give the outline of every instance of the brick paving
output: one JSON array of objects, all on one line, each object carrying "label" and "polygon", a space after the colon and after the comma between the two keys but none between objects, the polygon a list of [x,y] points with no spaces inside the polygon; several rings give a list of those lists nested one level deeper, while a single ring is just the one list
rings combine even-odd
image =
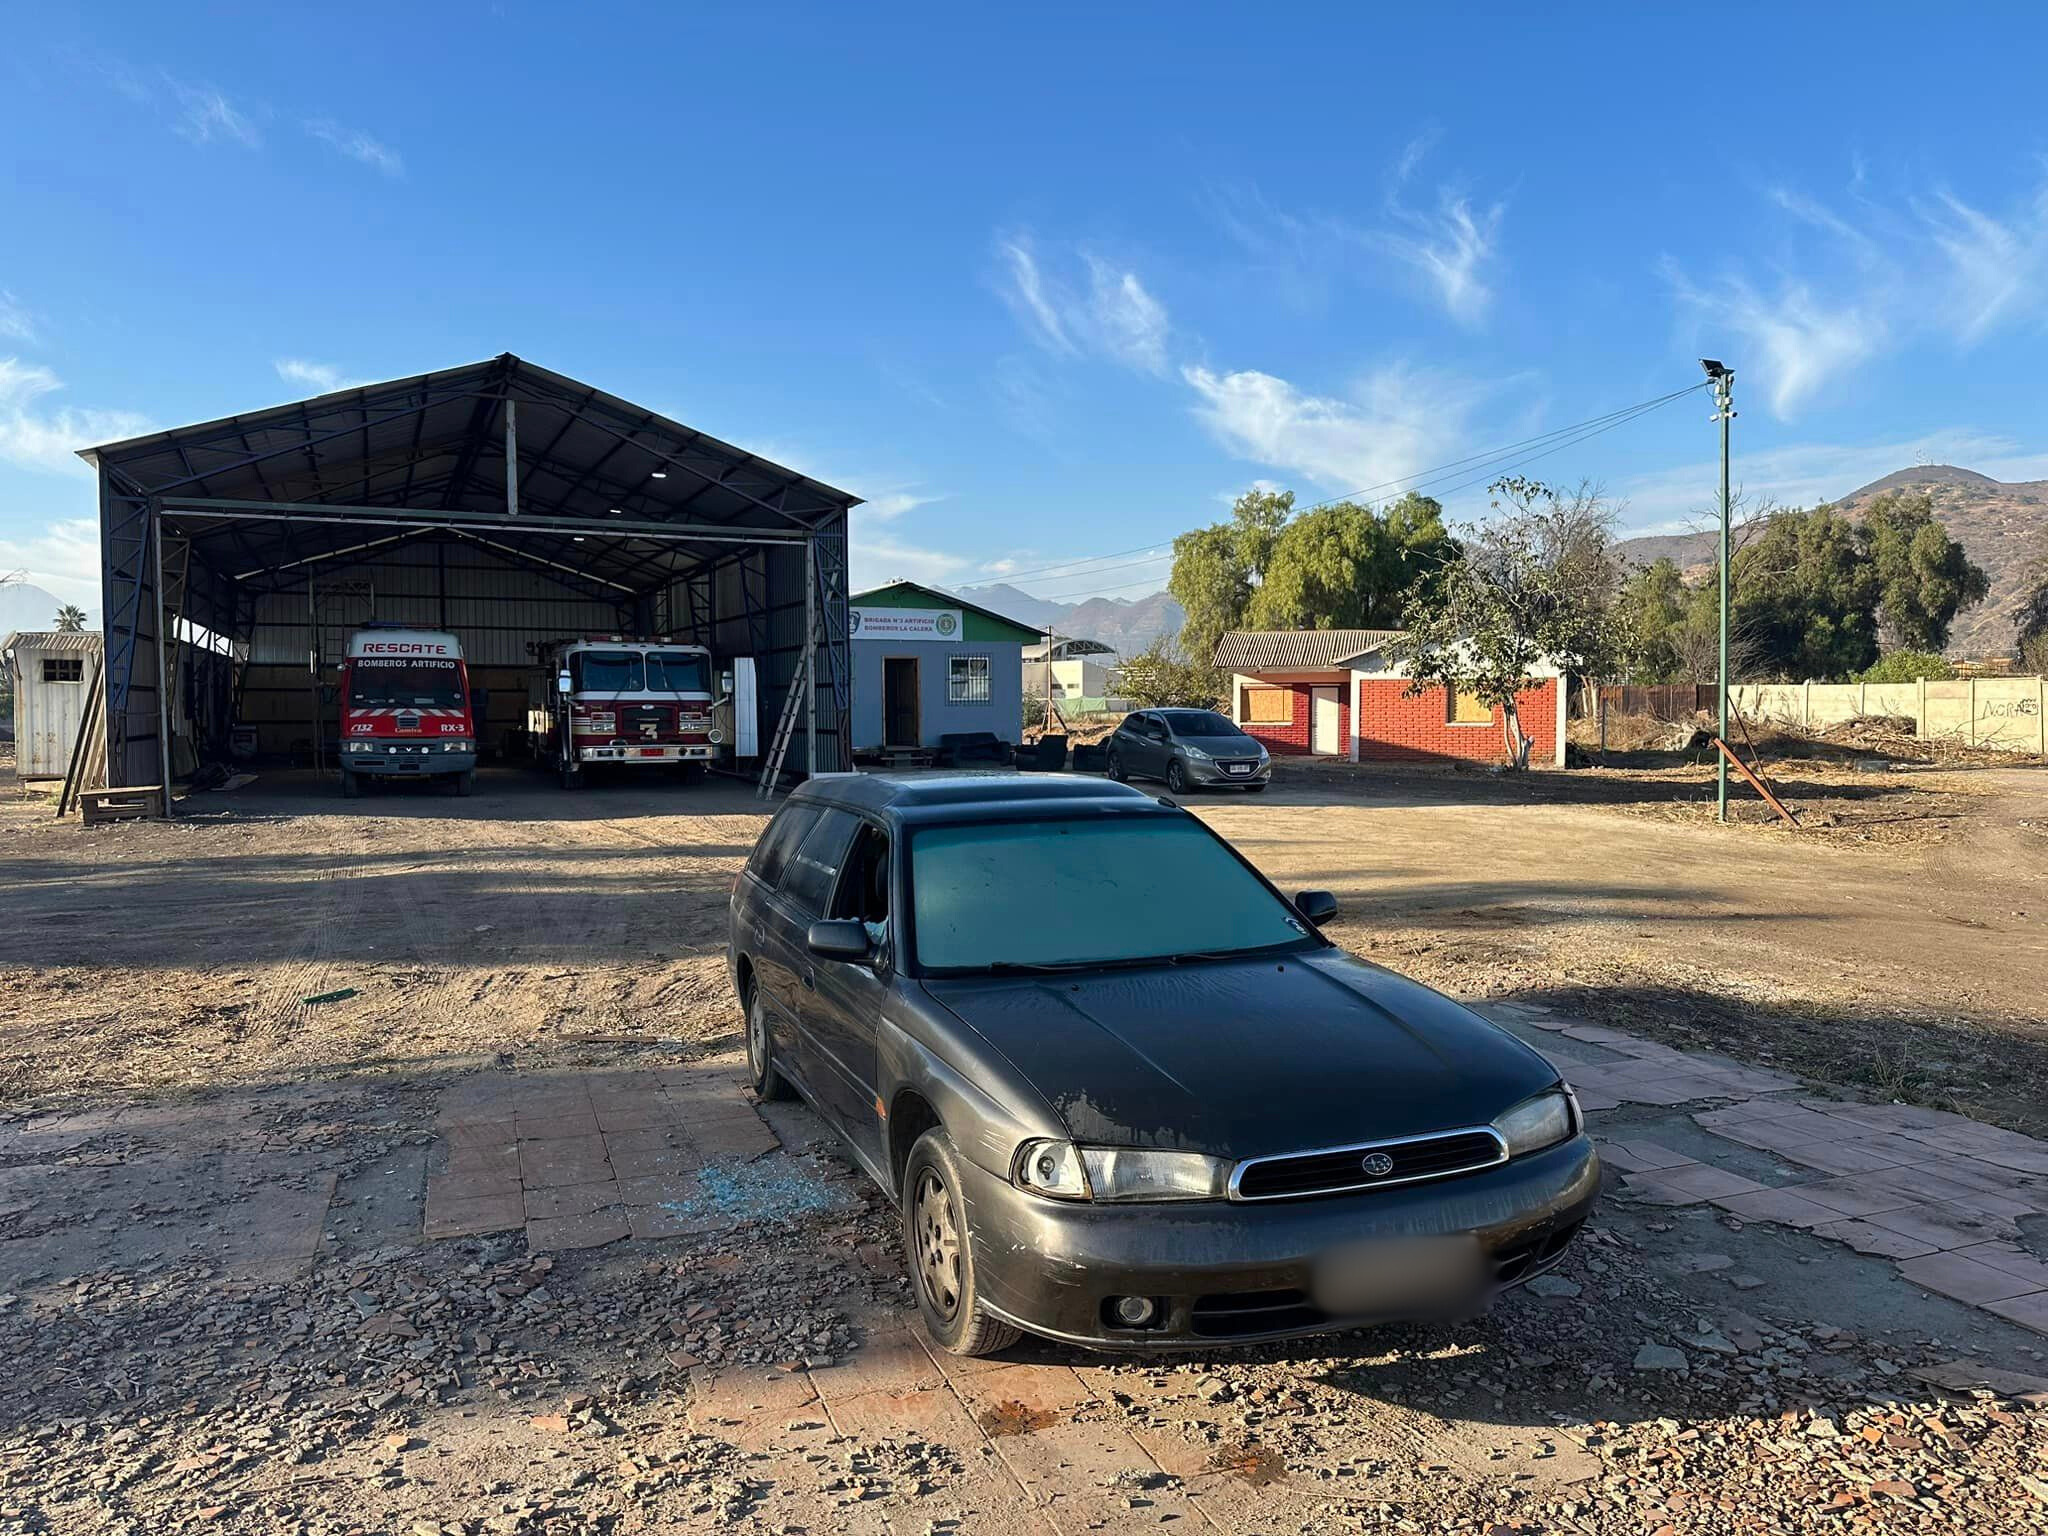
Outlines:
[{"label": "brick paving", "polygon": [[700,1172],[710,1165],[744,1162],[780,1145],[727,1062],[697,1069],[483,1074],[465,1080],[443,1095],[437,1128],[441,1143],[426,1183],[424,1236],[443,1239],[523,1229],[530,1250],[594,1248],[629,1238],[662,1238],[720,1229],[733,1223],[703,1201]]},{"label": "brick paving", "polygon": [[[1689,1053],[1608,1027],[1581,1024],[1531,1008],[1510,1005],[1483,1009],[1515,1028],[1544,1032],[1533,1043],[1549,1050],[1590,1116],[1607,1166],[1620,1174],[1624,1196],[1646,1204],[1673,1207],[1710,1204],[1738,1218],[1801,1229],[1893,1262],[1900,1276],[1922,1287],[2048,1334],[2048,1265],[2020,1247],[2020,1220],[2048,1214],[2048,1143],[1922,1105],[1857,1103],[1798,1096],[1799,1080],[1782,1073]],[[1599,1117],[1630,1105],[1668,1107],[1707,1101],[1726,1101],[1690,1114],[1691,1122],[1716,1137],[1771,1155],[1779,1176],[1772,1184],[1641,1137],[1598,1138]],[[1567,1041],[1593,1047],[1598,1057],[1586,1057]]]}]

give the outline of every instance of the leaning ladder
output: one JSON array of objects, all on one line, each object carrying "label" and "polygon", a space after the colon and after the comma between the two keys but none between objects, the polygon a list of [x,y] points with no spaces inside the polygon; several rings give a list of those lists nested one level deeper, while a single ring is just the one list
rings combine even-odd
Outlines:
[{"label": "leaning ladder", "polygon": [[791,683],[761,775],[757,791],[757,799],[772,796],[779,782],[783,766],[798,720],[802,713],[810,656],[806,653],[799,656]]}]

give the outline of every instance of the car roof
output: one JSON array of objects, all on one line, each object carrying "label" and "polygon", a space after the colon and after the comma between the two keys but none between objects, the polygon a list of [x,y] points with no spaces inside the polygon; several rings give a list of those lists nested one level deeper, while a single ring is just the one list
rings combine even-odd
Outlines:
[{"label": "car roof", "polygon": [[1011,817],[1021,810],[1064,815],[1109,812],[1159,812],[1169,808],[1154,797],[1130,786],[1091,776],[1059,773],[1027,773],[1010,770],[964,771],[933,773],[827,774],[808,780],[791,793],[791,800],[839,805],[910,822],[966,821]]}]

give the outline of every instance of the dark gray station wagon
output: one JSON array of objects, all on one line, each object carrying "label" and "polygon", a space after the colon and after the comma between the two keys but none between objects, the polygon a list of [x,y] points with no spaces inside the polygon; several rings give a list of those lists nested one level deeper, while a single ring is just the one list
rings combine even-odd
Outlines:
[{"label": "dark gray station wagon", "polygon": [[797,790],[772,819],[733,890],[729,954],[755,1085],[765,1097],[800,1091],[902,1209],[907,1263],[930,1336],[957,1353],[988,1353],[1027,1332],[1104,1349],[1295,1335],[1388,1320],[1464,1314],[1557,1262],[1594,1201],[1599,1167],[1570,1094],[1545,1058],[1450,999],[1334,947],[1314,927],[1336,909],[1326,891],[1283,897],[1227,843],[1173,803],[1090,777],[995,774],[822,777]]}]

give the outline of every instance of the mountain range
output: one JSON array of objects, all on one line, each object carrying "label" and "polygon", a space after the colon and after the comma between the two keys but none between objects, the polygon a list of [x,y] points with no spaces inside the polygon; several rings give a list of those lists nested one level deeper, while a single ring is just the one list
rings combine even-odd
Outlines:
[{"label": "mountain range", "polygon": [[1054,629],[1061,637],[1097,640],[1122,656],[1136,655],[1162,636],[1177,635],[1185,616],[1181,606],[1163,591],[1134,600],[1100,597],[1074,604],[1039,598],[1007,584],[959,588],[957,596],[1035,629]]},{"label": "mountain range", "polygon": [[[1951,634],[1948,652],[1961,658],[2011,655],[2015,638],[2010,618],[2028,562],[2048,535],[2048,480],[2008,483],[1953,465],[1921,465],[1899,470],[1852,491],[1833,505],[1854,518],[1876,497],[1888,491],[1927,491],[1940,521],[1990,579],[1990,593],[1984,601],[1958,615]],[[1692,580],[1712,574],[1719,534],[1712,529],[1681,534],[1646,536],[1619,541],[1615,549],[1630,564],[1648,565],[1663,557],[1674,560]]]}]

